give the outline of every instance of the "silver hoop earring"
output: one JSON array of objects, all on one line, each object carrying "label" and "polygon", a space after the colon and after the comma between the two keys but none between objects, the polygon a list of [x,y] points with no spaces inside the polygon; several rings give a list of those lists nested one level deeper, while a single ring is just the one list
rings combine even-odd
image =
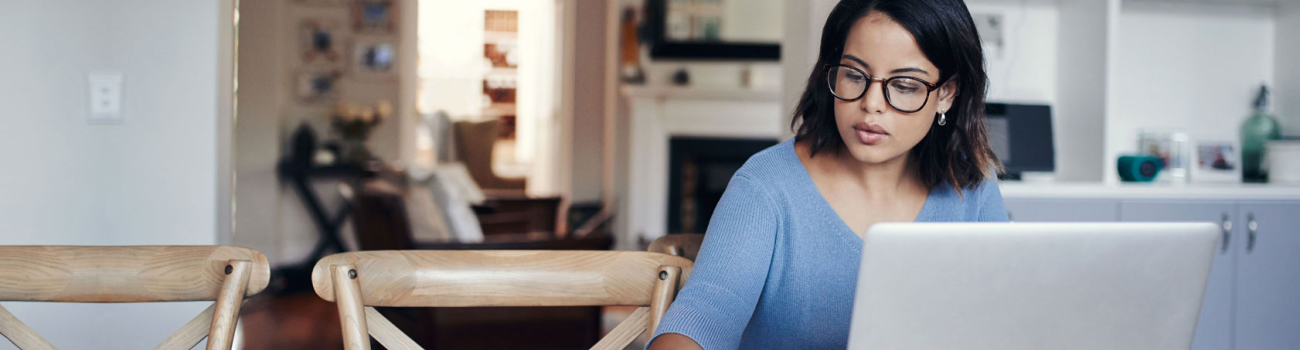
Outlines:
[{"label": "silver hoop earring", "polygon": [[940,112],[940,117],[937,123],[940,126],[945,126],[946,124],[946,116],[944,112]]}]

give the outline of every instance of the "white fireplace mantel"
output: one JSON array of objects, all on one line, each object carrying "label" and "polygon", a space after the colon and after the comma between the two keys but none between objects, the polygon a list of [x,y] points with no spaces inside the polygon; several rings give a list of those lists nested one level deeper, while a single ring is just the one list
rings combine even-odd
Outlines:
[{"label": "white fireplace mantel", "polygon": [[674,87],[624,87],[621,91],[623,96],[628,99],[630,116],[628,174],[630,183],[621,213],[625,214],[623,232],[634,241],[642,239],[649,241],[667,234],[669,167],[668,151],[670,138],[677,136],[732,138],[781,138],[789,129],[780,103],[781,93],[777,90],[725,89]]}]

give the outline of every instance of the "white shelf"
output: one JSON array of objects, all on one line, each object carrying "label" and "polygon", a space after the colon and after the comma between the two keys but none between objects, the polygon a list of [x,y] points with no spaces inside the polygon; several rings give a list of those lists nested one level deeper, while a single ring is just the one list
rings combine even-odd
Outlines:
[{"label": "white shelf", "polygon": [[1162,3],[1185,4],[1220,5],[1227,5],[1238,6],[1242,5],[1257,6],[1278,6],[1284,3],[1291,2],[1295,0],[1124,0],[1124,2],[1145,3]]},{"label": "white shelf", "polygon": [[[1250,105],[1261,81],[1270,84],[1273,106],[1286,134],[1300,134],[1300,46],[1293,44],[1300,33],[1300,0],[1093,0],[1089,1],[1017,0],[969,0],[972,13],[1003,15],[1005,47],[989,51],[990,99],[1023,98],[1044,95],[1053,108],[1058,178],[1070,181],[1118,182],[1114,163],[1118,156],[1135,152],[1140,131],[1185,131],[1194,141],[1232,142],[1238,139],[1237,127],[1250,113]],[[1204,76],[1215,76],[1213,84],[1203,83]],[[808,40],[815,47],[815,37]]]},{"label": "white shelf", "polygon": [[1133,199],[1156,200],[1251,200],[1270,201],[1277,200],[1300,201],[1300,185],[1221,183],[1198,183],[1182,184],[1160,183],[1123,183],[1117,184],[1070,182],[1023,183],[1011,181],[999,183],[1004,199]]}]

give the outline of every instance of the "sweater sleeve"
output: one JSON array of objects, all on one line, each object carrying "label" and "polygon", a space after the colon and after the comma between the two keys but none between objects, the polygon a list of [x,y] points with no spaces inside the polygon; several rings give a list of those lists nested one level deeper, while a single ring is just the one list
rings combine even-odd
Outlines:
[{"label": "sweater sleeve", "polygon": [[982,222],[1006,222],[1010,221],[1006,210],[1004,206],[1003,200],[998,183],[995,177],[983,182],[979,187],[979,212],[975,221]]},{"label": "sweater sleeve", "polygon": [[713,215],[690,277],[660,323],[647,347],[661,334],[676,333],[690,338],[707,350],[736,349],[740,346],[742,336],[755,310],[765,284],[771,262],[780,219],[778,210],[758,182],[739,173],[730,182]]}]

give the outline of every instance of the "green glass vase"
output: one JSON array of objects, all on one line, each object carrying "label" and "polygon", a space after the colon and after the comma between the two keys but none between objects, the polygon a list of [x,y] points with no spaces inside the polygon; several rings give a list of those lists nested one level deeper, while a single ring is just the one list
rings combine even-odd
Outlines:
[{"label": "green glass vase", "polygon": [[1254,114],[1241,125],[1240,134],[1242,157],[1243,182],[1267,182],[1267,173],[1262,169],[1265,145],[1270,141],[1279,139],[1281,135],[1279,123],[1276,117],[1268,113],[1268,91],[1266,87],[1261,87],[1260,93],[1255,102]]}]

